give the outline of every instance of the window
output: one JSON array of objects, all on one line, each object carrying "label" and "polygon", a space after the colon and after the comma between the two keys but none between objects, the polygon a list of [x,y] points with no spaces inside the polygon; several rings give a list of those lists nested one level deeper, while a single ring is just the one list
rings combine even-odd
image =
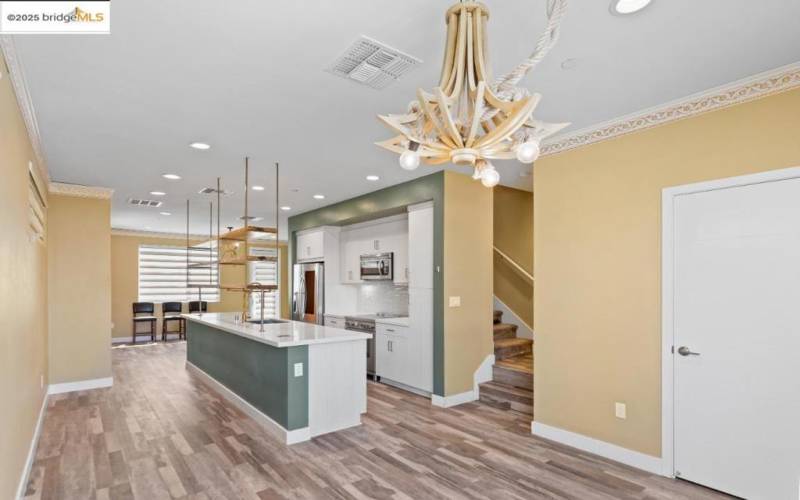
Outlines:
[{"label": "window", "polygon": [[[187,249],[182,246],[139,245],[138,279],[138,301],[157,302],[199,300],[198,288],[188,286],[195,283],[218,285],[217,266],[205,264],[210,261],[215,262],[217,258],[216,248],[207,248],[193,247],[188,251],[189,273],[189,283],[187,283]],[[219,288],[202,288],[202,301],[219,302]]]},{"label": "window", "polygon": [[46,205],[41,188],[41,183],[37,174],[34,170],[32,161],[28,165],[29,181],[28,185],[29,217],[29,223],[32,237],[32,241],[45,242],[46,214]]},{"label": "window", "polygon": [[[273,261],[256,261],[250,266],[249,281],[251,282],[255,281],[265,285],[278,284],[278,263]],[[275,318],[279,317],[280,305],[278,291],[264,292],[264,316]],[[261,293],[252,293],[250,301],[250,317],[261,318]],[[252,247],[250,250],[251,255],[258,256],[274,257],[276,254],[275,249]]]}]

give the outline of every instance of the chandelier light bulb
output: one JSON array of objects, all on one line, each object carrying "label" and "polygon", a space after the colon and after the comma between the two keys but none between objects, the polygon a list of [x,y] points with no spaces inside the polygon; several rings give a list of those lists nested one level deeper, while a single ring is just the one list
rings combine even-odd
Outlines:
[{"label": "chandelier light bulb", "polygon": [[516,157],[521,163],[530,164],[537,160],[540,155],[540,145],[538,140],[528,140],[519,145],[516,151]]},{"label": "chandelier light bulb", "polygon": [[399,164],[404,170],[411,171],[415,170],[419,166],[420,162],[420,156],[418,152],[410,150],[406,150],[400,155],[399,160]]},{"label": "chandelier light bulb", "polygon": [[492,164],[487,162],[481,170],[481,182],[484,186],[488,188],[492,188],[498,184],[500,180],[500,176]]}]

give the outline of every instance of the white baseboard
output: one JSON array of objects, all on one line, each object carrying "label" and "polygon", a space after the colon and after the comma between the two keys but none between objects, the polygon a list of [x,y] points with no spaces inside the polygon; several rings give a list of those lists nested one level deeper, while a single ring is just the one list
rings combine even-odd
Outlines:
[{"label": "white baseboard", "polygon": [[46,411],[48,399],[48,391],[45,391],[40,411],[31,441],[27,457],[17,489],[16,499],[21,500],[24,495],[29,478],[33,463],[35,459],[40,434]]},{"label": "white baseboard", "polygon": [[541,437],[613,460],[629,466],[659,475],[663,475],[662,459],[616,445],[534,421],[531,425],[532,434]]},{"label": "white baseboard", "polygon": [[431,393],[423,390],[400,383],[384,377],[381,377],[380,382],[387,385],[409,392],[419,395],[423,397],[431,397]]},{"label": "white baseboard", "polygon": [[260,424],[271,434],[286,444],[290,445],[310,440],[311,438],[310,427],[305,427],[300,429],[288,430],[273,420],[268,416],[212,377],[200,368],[186,360],[186,368],[192,373],[199,377],[203,382]]},{"label": "white baseboard", "polygon": [[431,401],[433,405],[444,408],[448,408],[477,400],[476,392],[473,390],[450,396],[445,396],[431,395]]},{"label": "white baseboard", "polygon": [[440,407],[447,408],[474,401],[479,400],[479,384],[491,381],[493,380],[493,372],[492,368],[495,362],[495,354],[490,354],[484,360],[475,372],[473,376],[473,390],[450,396],[445,396],[431,395],[432,405]]},{"label": "white baseboard", "polygon": [[109,387],[113,386],[113,377],[107,377],[73,382],[69,382],[49,385],[48,390],[49,395],[88,390]]},{"label": "white baseboard", "polygon": [[523,321],[519,317],[516,313],[512,310],[503,302],[495,296],[494,299],[494,308],[497,310],[502,311],[503,315],[503,322],[515,325],[518,327],[517,332],[517,337],[526,338],[533,340],[534,336],[533,329]]}]

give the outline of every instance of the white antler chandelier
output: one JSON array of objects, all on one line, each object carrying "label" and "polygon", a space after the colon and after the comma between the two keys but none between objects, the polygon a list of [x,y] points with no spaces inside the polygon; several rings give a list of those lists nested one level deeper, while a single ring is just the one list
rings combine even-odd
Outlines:
[{"label": "white antler chandelier", "polygon": [[540,141],[566,127],[568,123],[550,124],[534,119],[533,114],[541,96],[517,85],[522,78],[541,61],[558,40],[560,23],[566,8],[567,0],[547,0],[548,23],[532,54],[506,75],[491,83],[490,69],[486,63],[486,24],[490,14],[484,4],[476,2],[464,2],[453,5],[446,13],[447,42],[439,86],[430,93],[419,88],[416,101],[409,103],[407,114],[378,117],[399,135],[378,145],[400,154],[400,166],[407,170],[415,170],[421,159],[432,165],[450,162],[474,166],[474,177],[490,188],[499,183],[499,174],[488,160],[516,158],[523,163],[531,163],[539,157]]}]

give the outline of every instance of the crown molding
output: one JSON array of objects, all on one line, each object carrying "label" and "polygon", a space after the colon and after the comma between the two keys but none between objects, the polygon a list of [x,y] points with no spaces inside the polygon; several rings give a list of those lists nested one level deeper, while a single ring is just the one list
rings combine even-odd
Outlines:
[{"label": "crown molding", "polygon": [[49,185],[49,193],[57,195],[85,198],[103,199],[107,200],[112,198],[114,190],[110,188],[89,186],[56,182],[51,182]]},{"label": "crown molding", "polygon": [[17,53],[13,37],[8,35],[0,35],[0,47],[2,51],[21,114],[25,123],[30,143],[34,153],[36,167],[40,176],[46,184],[50,183],[49,173],[43,150],[41,138],[35,111],[29,91],[22,64]]},{"label": "crown molding", "polygon": [[800,87],[800,62],[784,66],[724,85],[644,110],[620,117],[567,134],[555,137],[545,142],[542,148],[542,156],[555,154],[668,123],[786,91]]}]

